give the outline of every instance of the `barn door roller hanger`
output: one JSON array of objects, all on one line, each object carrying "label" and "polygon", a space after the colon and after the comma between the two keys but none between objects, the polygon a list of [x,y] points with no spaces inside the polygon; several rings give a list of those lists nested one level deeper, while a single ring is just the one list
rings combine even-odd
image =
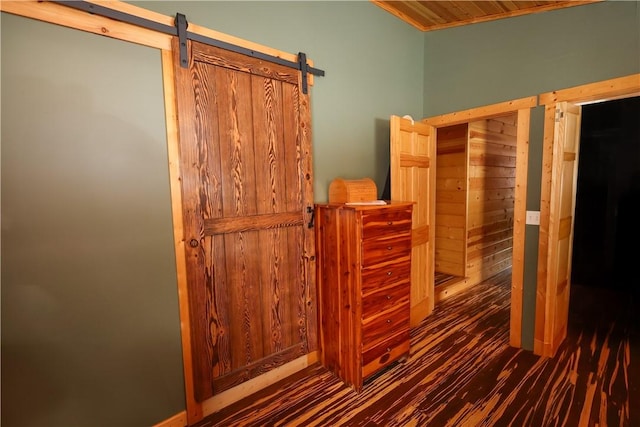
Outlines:
[{"label": "barn door roller hanger", "polygon": [[180,44],[180,63],[183,68],[188,68],[187,45],[186,40],[192,40],[238,53],[299,70],[302,74],[302,90],[305,95],[308,91],[307,74],[322,76],[326,75],[324,71],[310,66],[307,62],[306,55],[300,51],[296,62],[290,61],[274,56],[205,36],[187,31],[188,23],[184,14],[176,13],[175,26],[170,26],[137,16],[85,1],[54,1],[53,2],[72,8],[149,29],[178,37]]}]

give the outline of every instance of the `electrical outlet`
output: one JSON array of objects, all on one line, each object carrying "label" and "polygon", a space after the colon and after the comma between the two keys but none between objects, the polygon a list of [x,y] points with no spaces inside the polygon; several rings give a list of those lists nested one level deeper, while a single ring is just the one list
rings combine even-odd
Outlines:
[{"label": "electrical outlet", "polygon": [[530,225],[539,225],[540,223],[540,212],[538,211],[526,211],[526,219],[525,224]]}]

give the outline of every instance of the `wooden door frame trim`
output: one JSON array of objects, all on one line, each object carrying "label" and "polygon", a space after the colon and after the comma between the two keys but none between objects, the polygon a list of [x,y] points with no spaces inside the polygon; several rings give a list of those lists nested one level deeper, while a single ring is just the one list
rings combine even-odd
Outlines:
[{"label": "wooden door frame trim", "polygon": [[564,101],[582,105],[609,101],[637,96],[640,96],[640,74],[632,74],[630,75],[586,84],[545,93],[539,95],[539,102],[540,106],[553,104]]},{"label": "wooden door frame trim", "polygon": [[545,93],[539,96],[539,103],[545,107],[544,124],[543,155],[541,182],[540,218],[536,295],[535,325],[534,336],[534,354],[548,357],[552,357],[556,351],[553,347],[553,329],[548,325],[556,320],[551,317],[554,311],[549,278],[553,276],[551,254],[549,249],[551,234],[550,226],[552,222],[553,207],[551,203],[553,158],[554,150],[558,150],[554,138],[555,110],[559,102],[568,102],[580,105],[616,100],[640,95],[640,73],[626,76],[587,84]]},{"label": "wooden door frame trim", "polygon": [[[130,42],[157,49],[171,51],[171,39],[176,36],[108,18],[100,15],[88,13],[62,4],[37,0],[2,0],[0,4],[0,11],[62,26],[124,41]],[[292,62],[298,62],[298,55],[276,49],[210,29],[193,23],[189,23],[189,32],[199,36],[212,39],[258,52]],[[117,0],[83,0],[86,2],[98,5],[139,18],[167,26],[174,26],[174,18]],[[313,85],[315,76],[311,73],[307,73],[308,84]],[[306,57],[309,67],[314,67],[314,61]]]},{"label": "wooden door frame trim", "polygon": [[190,424],[203,418],[202,406],[196,401],[194,387],[194,370],[191,361],[192,350],[191,329],[187,280],[186,251],[184,233],[180,163],[179,134],[173,52],[169,50],[161,50],[163,84],[165,103],[165,115],[169,169],[170,185],[176,265],[178,296],[182,351],[183,369],[185,388],[186,416]]},{"label": "wooden door frame trim", "polygon": [[517,114],[515,203],[514,208],[512,263],[511,300],[510,315],[510,346],[522,348],[522,322],[523,308],[525,229],[526,215],[526,199],[531,109],[539,105],[536,95],[518,99],[422,119],[422,122],[435,126],[437,134],[437,128],[448,126],[515,113]]},{"label": "wooden door frame trim", "polygon": [[[0,11],[67,27],[163,50],[171,50],[171,39],[175,36],[81,11],[61,4],[44,1],[34,0],[5,1],[0,2]],[[279,57],[288,61],[297,62],[298,58],[296,54],[289,53],[203,27],[193,23],[189,23],[189,32],[274,56]],[[117,0],[102,1],[98,0],[85,0],[86,2],[102,6],[137,17],[146,19],[163,25],[174,26],[174,18]],[[309,64],[313,65],[312,61],[308,60]]]},{"label": "wooden door frame trim", "polygon": [[530,109],[538,105],[538,101],[536,96],[521,98],[498,103],[440,115],[430,117],[422,119],[421,121],[437,128],[442,127],[466,123],[470,121],[489,118],[516,112],[522,109]]},{"label": "wooden door frame trim", "polygon": [[[188,290],[186,280],[186,256],[183,234],[179,156],[179,142],[173,59],[171,41],[174,36],[79,10],[56,3],[34,0],[0,1],[0,11],[16,15],[141,45],[160,50],[165,106],[165,119],[167,142],[176,265],[185,388],[186,417],[190,425],[216,411],[317,362],[319,353],[313,344],[308,354],[263,375],[247,384],[242,384],[226,391],[224,396],[214,396],[201,403],[196,401],[193,389],[193,368],[191,362],[191,333],[188,305]],[[298,55],[282,51],[189,23],[189,32],[294,62],[298,61]],[[116,0],[84,0],[98,5],[161,24],[174,26],[174,18]],[[167,420],[172,424],[182,423],[182,412]],[[304,115],[310,121],[309,106],[306,100]],[[308,84],[313,85],[313,74],[307,73]],[[313,253],[312,248],[306,247],[306,257]],[[308,192],[312,187],[308,179],[305,184]],[[308,66],[313,66],[313,60],[307,59]],[[310,131],[310,123],[306,124],[306,133]]]}]

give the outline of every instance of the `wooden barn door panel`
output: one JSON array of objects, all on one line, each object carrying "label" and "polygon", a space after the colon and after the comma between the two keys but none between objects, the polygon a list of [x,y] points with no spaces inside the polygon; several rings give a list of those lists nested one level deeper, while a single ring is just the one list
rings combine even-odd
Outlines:
[{"label": "wooden barn door panel", "polygon": [[435,237],[433,228],[435,221],[435,176],[436,168],[435,161],[436,155],[435,128],[430,125],[391,115],[390,123],[391,199],[399,201],[414,201],[413,215],[411,277],[411,327],[416,326],[434,310],[434,245]]},{"label": "wooden barn door panel", "polygon": [[553,149],[551,164],[550,210],[548,242],[546,286],[546,300],[538,300],[536,312],[536,325],[544,324],[544,330],[536,330],[536,353],[552,357],[566,336],[569,304],[573,236],[579,149],[580,141],[581,107],[566,102],[556,103]]},{"label": "wooden barn door panel", "polygon": [[315,315],[309,315],[310,299],[315,294],[313,266],[309,265],[309,251],[314,247],[312,230],[307,227],[307,207],[312,206],[310,146],[308,135],[308,98],[299,91],[299,73],[295,70],[195,42],[190,42],[190,63],[188,69],[180,68],[176,59],[177,104],[180,139],[180,163],[187,270],[191,355],[195,399],[199,402],[301,356],[315,349]]}]

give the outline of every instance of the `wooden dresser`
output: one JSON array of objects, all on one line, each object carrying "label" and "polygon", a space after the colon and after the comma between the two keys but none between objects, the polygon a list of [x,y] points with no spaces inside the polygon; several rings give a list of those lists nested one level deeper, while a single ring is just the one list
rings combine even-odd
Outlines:
[{"label": "wooden dresser", "polygon": [[321,361],[325,366],[357,391],[361,390],[365,380],[385,367],[409,354],[411,249],[412,203],[388,202],[388,205],[376,205],[317,204],[315,210],[317,257],[317,281],[319,304]]}]

